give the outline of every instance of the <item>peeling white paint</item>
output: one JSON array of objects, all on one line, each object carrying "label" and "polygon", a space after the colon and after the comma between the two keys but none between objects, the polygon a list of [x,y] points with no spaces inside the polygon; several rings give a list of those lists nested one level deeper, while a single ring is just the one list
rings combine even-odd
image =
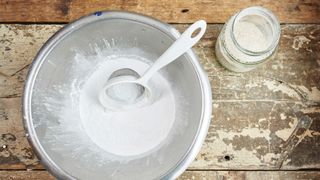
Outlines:
[{"label": "peeling white paint", "polygon": [[289,138],[292,133],[294,129],[288,128],[280,130],[279,130],[275,132],[276,136],[277,136],[283,140],[285,141]]},{"label": "peeling white paint", "polygon": [[272,69],[277,70],[278,68],[278,66],[276,65],[272,65]]},{"label": "peeling white paint", "polygon": [[[203,167],[204,166],[208,167],[217,166],[223,168],[228,168],[237,166],[241,167],[245,167],[261,165],[267,165],[270,163],[266,161],[272,158],[268,158],[268,156],[272,157],[272,155],[267,155],[264,162],[260,159],[256,150],[248,150],[244,148],[237,150],[234,149],[234,145],[232,143],[228,144],[226,144],[223,140],[223,138],[214,138],[214,141],[208,143],[204,143],[200,152],[198,156],[195,161],[193,161],[190,167],[191,168]],[[221,156],[223,159],[223,156],[228,154],[233,156],[233,159],[230,161],[221,160]],[[220,132],[218,137],[226,137],[228,133],[229,132]],[[201,154],[206,154],[206,158],[209,160],[205,160],[205,158],[201,157],[200,158]],[[211,153],[205,153],[207,152],[213,152]],[[239,133],[233,133],[236,134],[241,134]],[[242,133],[245,134],[249,134],[247,133]]]},{"label": "peeling white paint", "polygon": [[294,121],[289,123],[290,128],[295,128],[297,126],[298,122],[298,121],[297,117],[294,117],[292,118],[293,120]]},{"label": "peeling white paint", "polygon": [[280,36],[284,37],[282,38],[286,38],[291,39],[292,37],[288,35],[284,35],[286,34]]},{"label": "peeling white paint", "polygon": [[267,153],[266,155],[262,156],[261,160],[268,163],[274,164],[278,161],[276,160],[279,159],[281,155],[279,152],[279,154],[271,153]]},{"label": "peeling white paint", "polygon": [[285,94],[286,94],[291,97],[299,99],[299,94],[293,89],[284,84],[280,84],[275,81],[269,80],[264,80],[263,84],[270,90],[274,92],[278,92],[279,91]]},{"label": "peeling white paint", "polygon": [[306,109],[302,109],[300,110],[304,113],[320,113],[320,108],[318,107],[309,107]]},{"label": "peeling white paint", "polygon": [[299,139],[297,143],[298,144],[304,139],[307,137],[311,137],[311,138],[315,136],[320,136],[320,132],[318,131],[316,131],[308,129],[302,134],[301,135],[297,135],[298,139]]},{"label": "peeling white paint", "polygon": [[283,62],[279,62],[278,60],[278,64],[275,64],[270,67],[274,70],[283,69],[284,67],[282,63]]},{"label": "peeling white paint", "polygon": [[[216,139],[212,142],[208,143],[204,143],[199,154],[195,161],[194,160],[190,166],[191,168],[195,168],[204,166],[204,165],[208,167],[211,166],[215,166],[218,164],[223,167],[229,167],[228,161],[219,162],[217,156],[222,156],[228,151],[227,153],[234,153],[232,144],[227,145],[227,144],[220,139]],[[215,153],[210,153],[208,159],[211,159],[208,161],[207,162],[204,158],[198,157],[201,156],[202,152],[213,152]]]},{"label": "peeling white paint", "polygon": [[280,114],[280,119],[283,120],[284,120],[288,117],[283,113]]},{"label": "peeling white paint", "polygon": [[[276,136],[280,138],[285,141],[289,140],[288,139],[291,135],[295,129],[298,123],[298,119],[295,117],[291,118],[289,118],[293,120],[293,122],[289,122],[289,128],[281,129],[275,132]],[[280,115],[281,117],[281,114]]]},{"label": "peeling white paint", "polygon": [[311,87],[311,91],[309,91],[309,89],[304,86],[293,86],[301,90],[306,95],[308,100],[315,101],[320,101],[320,90],[316,87]]},{"label": "peeling white paint", "polygon": [[316,136],[320,136],[320,132],[308,129],[307,131],[306,129],[305,136],[312,137]]},{"label": "peeling white paint", "polygon": [[310,39],[316,39],[316,37],[311,34],[309,36]]},{"label": "peeling white paint", "polygon": [[291,159],[286,159],[283,163],[283,165],[289,165],[287,164],[291,162]]},{"label": "peeling white paint", "polygon": [[300,36],[302,35],[298,36],[295,36],[293,40],[292,48],[296,50],[298,50],[302,47],[304,43],[309,44],[310,41],[312,41],[304,36]]},{"label": "peeling white paint", "polygon": [[264,138],[269,141],[270,140],[271,140],[270,134],[270,130],[268,129],[250,128],[245,128],[241,130],[243,131],[238,132],[222,130],[217,130],[218,135],[220,139],[227,139],[231,140],[236,136],[249,136],[251,138]]},{"label": "peeling white paint", "polygon": [[309,100],[320,101],[320,90],[316,87],[312,87],[311,89],[311,93],[309,90],[310,93],[308,93]]},{"label": "peeling white paint", "polygon": [[243,148],[240,150],[235,151],[235,155],[233,160],[232,162],[233,166],[246,166],[255,165],[256,167],[256,164],[262,164],[261,160],[256,156],[254,151],[250,151],[245,149],[246,148]]},{"label": "peeling white paint", "polygon": [[261,118],[257,121],[260,123],[267,120],[266,118]]},{"label": "peeling white paint", "polygon": [[213,107],[216,108],[220,107],[219,106],[219,104],[215,103],[213,103]]},{"label": "peeling white paint", "polygon": [[255,82],[250,82],[244,86],[247,88],[257,87],[259,85]]}]

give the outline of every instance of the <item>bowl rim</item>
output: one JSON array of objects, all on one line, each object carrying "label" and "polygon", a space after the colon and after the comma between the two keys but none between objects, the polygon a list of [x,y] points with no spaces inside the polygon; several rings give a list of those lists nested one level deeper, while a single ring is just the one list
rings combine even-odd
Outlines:
[{"label": "bowl rim", "polygon": [[[175,40],[179,38],[181,34],[173,26],[148,16],[132,12],[124,11],[97,11],[97,12],[87,15],[71,23],[66,25],[59,30],[52,36],[49,39],[40,49],[30,65],[25,84],[22,99],[22,114],[23,124],[26,134],[27,139],[32,148],[42,165],[52,174],[59,179],[77,179],[68,173],[57,165],[50,157],[40,143],[33,124],[31,103],[34,84],[42,64],[53,48],[65,37],[74,31],[90,23],[102,20],[113,19],[126,19],[135,21],[149,25],[165,33],[173,40]],[[212,107],[212,102],[211,87],[209,81],[208,76],[202,68],[194,51],[191,49],[185,54],[195,70],[199,83],[201,89],[202,97],[201,119],[195,137],[183,156],[176,165],[172,167],[164,174],[156,178],[163,179],[174,179],[184,172],[184,171],[194,159],[200,150],[208,131],[211,119]]]}]

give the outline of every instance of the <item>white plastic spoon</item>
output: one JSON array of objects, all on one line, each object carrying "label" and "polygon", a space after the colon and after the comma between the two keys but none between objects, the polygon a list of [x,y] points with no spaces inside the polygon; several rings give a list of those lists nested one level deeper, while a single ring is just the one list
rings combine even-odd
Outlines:
[{"label": "white plastic spoon", "polygon": [[[129,105],[138,103],[142,98],[147,96],[150,97],[152,93],[150,88],[148,85],[148,80],[159,70],[164,67],[178,58],[196,44],[204,34],[206,29],[206,22],[203,20],[199,20],[193,24],[166,50],[145,73],[141,77],[136,73],[131,73],[136,71],[129,69],[124,70],[129,73],[109,79],[107,83],[101,91],[99,96],[99,100],[102,105],[107,108],[111,105],[117,106],[118,105]],[[114,93],[121,94],[113,91],[126,91],[130,86],[134,86],[136,90],[131,92],[124,97],[114,96]],[[193,35],[198,29],[200,31]]]}]

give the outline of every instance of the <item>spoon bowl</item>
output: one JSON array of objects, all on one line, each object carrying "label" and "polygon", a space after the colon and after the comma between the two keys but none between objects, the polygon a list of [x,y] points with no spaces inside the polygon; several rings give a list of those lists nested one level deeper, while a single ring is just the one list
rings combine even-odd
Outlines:
[{"label": "spoon bowl", "polygon": [[119,108],[123,109],[127,109],[134,105],[134,107],[140,107],[151,101],[152,98],[151,93],[152,92],[149,86],[141,83],[139,80],[138,82],[136,77],[131,75],[125,75],[116,77],[110,79],[107,85],[100,94],[99,97],[100,103],[105,107],[116,109]]},{"label": "spoon bowl", "polygon": [[134,107],[140,107],[146,104],[151,101],[151,89],[149,86],[142,84],[136,80],[141,77],[137,72],[132,69],[128,68],[124,68],[114,71],[110,76],[106,85],[99,95],[99,100],[101,104],[109,109],[117,110],[118,109],[130,109],[134,104]]},{"label": "spoon bowl", "polygon": [[99,98],[100,103],[105,107],[109,108],[113,106],[113,108],[118,107],[118,105],[129,106],[139,103],[141,106],[141,100],[147,98],[152,99],[152,92],[150,87],[148,84],[148,80],[159,70],[174,61],[187,51],[199,41],[204,34],[206,29],[206,22],[203,20],[199,20],[193,24],[169,47],[141,77],[138,73],[134,73],[135,71],[131,69],[122,69],[115,72],[113,74],[123,74],[113,78],[111,77],[100,93]]}]

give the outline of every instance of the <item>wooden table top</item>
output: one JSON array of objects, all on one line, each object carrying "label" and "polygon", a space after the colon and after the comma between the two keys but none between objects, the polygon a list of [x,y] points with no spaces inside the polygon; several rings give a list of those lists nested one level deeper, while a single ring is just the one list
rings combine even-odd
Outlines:
[{"label": "wooden table top", "polygon": [[[315,0],[303,1],[246,1],[236,2],[231,0],[221,1],[167,1],[163,0],[153,1],[141,0],[119,1],[74,1],[68,0],[40,1],[32,0],[23,2],[4,0],[0,0],[0,179],[54,179],[44,169],[34,154],[25,137],[21,115],[21,96],[25,78],[30,64],[43,43],[66,23],[79,17],[100,10],[120,9],[134,11],[150,15],[163,21],[172,23],[181,32],[187,27],[187,23],[191,23],[199,19],[203,19],[210,23],[203,39],[194,48],[200,59],[202,65],[208,73],[212,88],[213,104],[213,112],[209,132],[200,152],[197,157],[180,179],[217,179],[226,178],[255,179],[259,177],[263,179],[284,179],[320,179],[320,41],[320,1]],[[282,23],[280,46],[276,55],[272,60],[252,71],[245,73],[234,73],[223,68],[216,60],[214,45],[224,22],[232,15],[242,8],[253,5],[261,5],[274,11]]]}]

